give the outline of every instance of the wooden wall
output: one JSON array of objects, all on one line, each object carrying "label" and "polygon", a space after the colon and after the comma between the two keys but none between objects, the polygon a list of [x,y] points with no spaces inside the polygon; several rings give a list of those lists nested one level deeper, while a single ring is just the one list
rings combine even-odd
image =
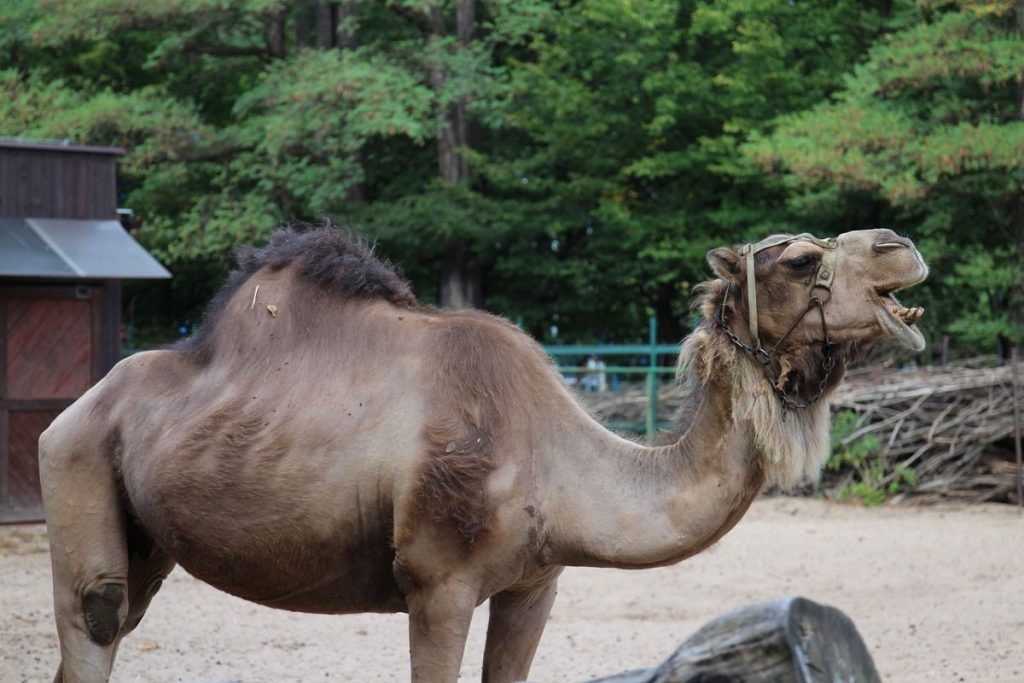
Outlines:
[{"label": "wooden wall", "polygon": [[115,153],[104,148],[73,148],[63,149],[55,145],[34,145],[27,143],[0,143],[0,216],[11,217],[89,219],[108,219],[116,217],[116,204]]},{"label": "wooden wall", "polygon": [[104,375],[116,361],[120,347],[116,319],[120,313],[120,282],[105,281],[101,283],[26,285],[0,284],[0,523],[42,519],[37,460],[38,436],[58,414]]}]

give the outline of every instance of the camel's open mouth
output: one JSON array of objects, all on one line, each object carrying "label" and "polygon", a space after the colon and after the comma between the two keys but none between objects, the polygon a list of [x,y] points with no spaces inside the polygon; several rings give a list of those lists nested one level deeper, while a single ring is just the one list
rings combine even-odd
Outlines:
[{"label": "camel's open mouth", "polygon": [[924,314],[924,308],[909,308],[902,305],[894,295],[896,290],[886,292],[882,291],[875,291],[879,304],[879,321],[884,329],[894,336],[900,343],[916,352],[923,351],[926,345],[923,335],[915,324]]}]

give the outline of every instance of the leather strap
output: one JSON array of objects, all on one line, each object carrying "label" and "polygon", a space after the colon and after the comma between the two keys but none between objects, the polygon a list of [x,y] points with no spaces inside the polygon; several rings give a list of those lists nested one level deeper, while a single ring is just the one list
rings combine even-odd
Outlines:
[{"label": "leather strap", "polygon": [[838,244],[835,238],[821,239],[807,233],[802,233],[797,235],[776,235],[752,244],[745,244],[740,247],[739,252],[746,260],[746,270],[749,330],[754,350],[761,350],[761,345],[759,340],[756,289],[755,256],[758,252],[783,244],[799,241],[808,241],[824,249],[812,289],[821,288],[828,290],[831,297],[831,286],[834,279]]},{"label": "leather strap", "polygon": [[748,322],[750,334],[755,350],[761,347],[758,333],[759,327],[758,323],[756,287],[755,276],[755,256],[756,252],[752,245],[746,245],[746,259],[748,306]]},{"label": "leather strap", "polygon": [[815,287],[820,287],[830,291],[835,274],[835,265],[837,253],[837,247],[834,245],[830,247],[826,247],[821,260],[815,283]]}]

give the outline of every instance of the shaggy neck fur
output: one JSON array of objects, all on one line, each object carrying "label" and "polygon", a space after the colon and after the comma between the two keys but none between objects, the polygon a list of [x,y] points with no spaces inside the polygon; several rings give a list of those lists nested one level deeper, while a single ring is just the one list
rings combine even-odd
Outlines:
[{"label": "shaggy neck fur", "polygon": [[[733,421],[749,429],[768,484],[788,489],[807,481],[815,481],[830,453],[830,412],[825,398],[802,410],[787,410],[779,399],[759,365],[736,348],[713,322],[726,291],[725,282],[715,281],[704,285],[697,303],[705,319],[698,329],[685,340],[679,357],[678,376],[694,382],[703,389],[714,378],[729,378]],[[779,360],[779,388],[808,386],[818,381],[812,374],[819,365],[816,354],[807,349],[785,349]],[[836,368],[828,379],[828,392],[837,385],[842,376],[848,349],[837,350],[840,355]],[[733,311],[732,326],[745,324],[744,320]]]},{"label": "shaggy neck fur", "polygon": [[800,411],[787,411],[754,361],[741,353],[718,331],[704,325],[685,340],[680,356],[678,372],[698,384],[703,390],[714,377],[728,377],[730,381],[730,396],[733,419],[739,427],[745,426],[752,437],[768,485],[789,489],[803,482],[816,480],[821,469],[829,454],[830,417],[827,402],[821,401]]}]

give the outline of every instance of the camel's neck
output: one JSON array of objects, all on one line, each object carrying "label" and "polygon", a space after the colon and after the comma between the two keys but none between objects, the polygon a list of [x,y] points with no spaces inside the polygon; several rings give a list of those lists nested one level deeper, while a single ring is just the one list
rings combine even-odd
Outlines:
[{"label": "camel's neck", "polygon": [[718,386],[705,387],[689,430],[672,446],[647,448],[619,438],[595,425],[588,425],[577,434],[574,452],[561,457],[554,465],[557,489],[548,499],[554,508],[548,518],[552,561],[558,564],[633,567],[669,564],[701,551],[720,537],[739,520],[764,481],[751,437],[731,417],[729,399]]}]

